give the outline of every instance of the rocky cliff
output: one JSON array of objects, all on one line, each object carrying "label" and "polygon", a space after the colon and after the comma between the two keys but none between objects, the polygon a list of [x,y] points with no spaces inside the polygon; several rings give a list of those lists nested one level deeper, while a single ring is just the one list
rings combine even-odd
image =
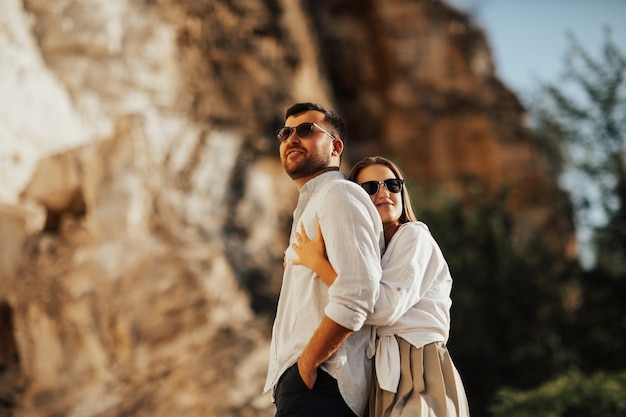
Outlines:
[{"label": "rocky cliff", "polygon": [[441,189],[463,198],[490,198],[506,186],[517,239],[548,226],[556,246],[565,255],[571,252],[572,233],[566,206],[545,157],[526,127],[521,103],[497,78],[485,34],[465,15],[438,0],[301,0],[0,0],[0,266],[0,415],[21,416],[269,416],[274,411],[268,394],[262,394],[272,314],[280,285],[282,257],[296,189],[280,167],[273,131],[281,125],[284,108],[296,101],[315,101],[338,110],[348,121],[347,166],[365,154],[383,154],[396,159],[414,183],[425,189]]}]

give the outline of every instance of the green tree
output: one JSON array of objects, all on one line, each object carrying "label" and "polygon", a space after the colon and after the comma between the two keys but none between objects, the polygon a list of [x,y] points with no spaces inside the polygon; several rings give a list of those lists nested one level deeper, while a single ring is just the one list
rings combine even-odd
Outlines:
[{"label": "green tree", "polygon": [[563,283],[553,272],[554,255],[539,235],[524,248],[513,247],[511,240],[511,218],[503,206],[507,196],[504,192],[497,202],[478,197],[478,206],[471,208],[460,201],[443,196],[432,196],[416,199],[418,214],[427,224],[441,247],[454,279],[452,294],[451,329],[448,347],[464,382],[473,416],[487,416],[487,407],[496,391],[503,385],[524,389],[533,387],[558,375],[565,370],[570,361],[569,351],[563,344],[559,330],[563,326],[566,315],[561,298]]},{"label": "green tree", "polygon": [[575,279],[580,296],[578,305],[566,313],[566,322],[556,325],[563,345],[567,346],[571,369],[580,370],[565,373],[535,388],[522,389],[513,385],[499,390],[490,408],[492,415],[569,417],[594,415],[621,416],[626,412],[626,386],[625,382],[626,360],[623,350],[626,345],[626,305],[622,302],[626,295],[626,57],[612,41],[608,30],[600,58],[595,59],[571,36],[563,76],[557,83],[543,85],[541,91],[543,100],[534,99],[528,107],[534,119],[537,136],[542,139],[559,172],[573,173],[578,181],[570,190],[576,209],[578,226],[590,228],[596,263],[585,269],[575,268],[571,278]]},{"label": "green tree", "polygon": [[494,403],[490,408],[494,417],[588,417],[592,416],[613,417],[620,417],[626,415],[626,372],[611,373],[599,372],[589,377],[577,371],[573,371],[546,383],[532,390],[520,391],[509,389],[500,390]]},{"label": "green tree", "polygon": [[[538,100],[534,99],[528,107],[533,118],[537,133],[552,156],[556,167],[566,173],[566,179],[571,179],[569,188],[576,210],[577,225],[585,230],[597,230],[594,238],[596,251],[602,251],[601,261],[613,263],[615,268],[625,271],[623,245],[615,245],[615,237],[626,237],[624,205],[626,200],[626,57],[611,39],[610,28],[605,30],[605,41],[600,58],[594,58],[584,49],[573,35],[569,35],[569,48],[565,57],[563,74],[556,83],[547,83],[541,86]],[[619,250],[617,254],[610,252],[615,249]]]},{"label": "green tree", "polygon": [[[565,69],[560,84],[545,84],[541,90],[546,100],[530,109],[537,123],[537,133],[544,141],[562,170],[573,170],[582,175],[597,193],[595,202],[590,199],[589,190],[582,187],[580,182],[571,190],[578,213],[579,225],[591,226],[596,261],[594,266],[581,273],[579,282],[581,297],[580,307],[572,312],[571,322],[566,331],[567,340],[577,349],[577,366],[589,372],[599,369],[626,369],[626,360],[622,352],[626,342],[626,307],[623,302],[626,292],[626,55],[618,49],[611,38],[609,29],[606,29],[606,37],[600,58],[595,59],[583,49],[574,37],[570,35],[570,47],[564,61]],[[594,224],[589,218],[594,210],[602,213],[603,222]]]}]

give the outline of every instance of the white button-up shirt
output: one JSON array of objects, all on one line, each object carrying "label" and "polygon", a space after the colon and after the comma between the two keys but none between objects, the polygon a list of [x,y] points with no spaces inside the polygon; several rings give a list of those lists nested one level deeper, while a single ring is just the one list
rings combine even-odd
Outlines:
[{"label": "white button-up shirt", "polygon": [[391,239],[381,261],[383,271],[380,294],[375,307],[375,312],[367,318],[367,324],[375,325],[378,337],[375,358],[376,374],[380,388],[396,393],[400,376],[400,362],[399,347],[394,335],[404,338],[414,346],[419,348],[433,342],[447,342],[449,336],[452,279],[448,266],[439,247],[424,223],[418,222],[410,222],[402,225]]},{"label": "white button-up shirt", "polygon": [[[357,415],[362,416],[366,408],[371,380],[371,361],[366,353],[371,339],[371,327],[365,324],[366,317],[373,311],[378,294],[382,271],[380,261],[384,240],[380,218],[370,198],[360,186],[345,179],[344,175],[336,170],[319,175],[307,182],[300,190],[298,203],[293,215],[293,221],[289,244],[285,254],[285,270],[273,329],[265,392],[274,387],[285,370],[295,363],[325,316],[354,332],[321,367],[338,381],[339,389],[346,403]],[[337,273],[337,278],[330,288],[311,270],[304,266],[292,264],[292,260],[297,257],[290,244],[295,242],[295,232],[300,231],[300,224],[304,225],[307,235],[314,239],[319,221],[329,258]]]}]

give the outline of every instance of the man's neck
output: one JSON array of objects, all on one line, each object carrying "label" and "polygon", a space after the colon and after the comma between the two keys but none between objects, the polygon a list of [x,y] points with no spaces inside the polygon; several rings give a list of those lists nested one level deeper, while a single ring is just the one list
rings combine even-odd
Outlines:
[{"label": "man's neck", "polygon": [[301,178],[295,180],[293,181],[297,184],[296,185],[299,192],[303,186],[309,181],[314,178],[324,173],[332,171],[339,171],[339,167],[335,166],[331,166],[323,169],[307,177]]}]

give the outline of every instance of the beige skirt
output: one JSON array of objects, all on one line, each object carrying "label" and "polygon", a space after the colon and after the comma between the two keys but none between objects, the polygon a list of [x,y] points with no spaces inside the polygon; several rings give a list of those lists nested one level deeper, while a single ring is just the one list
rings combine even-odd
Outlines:
[{"label": "beige skirt", "polygon": [[369,402],[369,417],[468,417],[470,412],[464,388],[460,376],[453,363],[445,344],[441,342],[432,343],[417,349],[404,339],[396,336],[400,350],[401,374],[398,388],[396,393],[385,391],[380,388],[375,374]]}]

